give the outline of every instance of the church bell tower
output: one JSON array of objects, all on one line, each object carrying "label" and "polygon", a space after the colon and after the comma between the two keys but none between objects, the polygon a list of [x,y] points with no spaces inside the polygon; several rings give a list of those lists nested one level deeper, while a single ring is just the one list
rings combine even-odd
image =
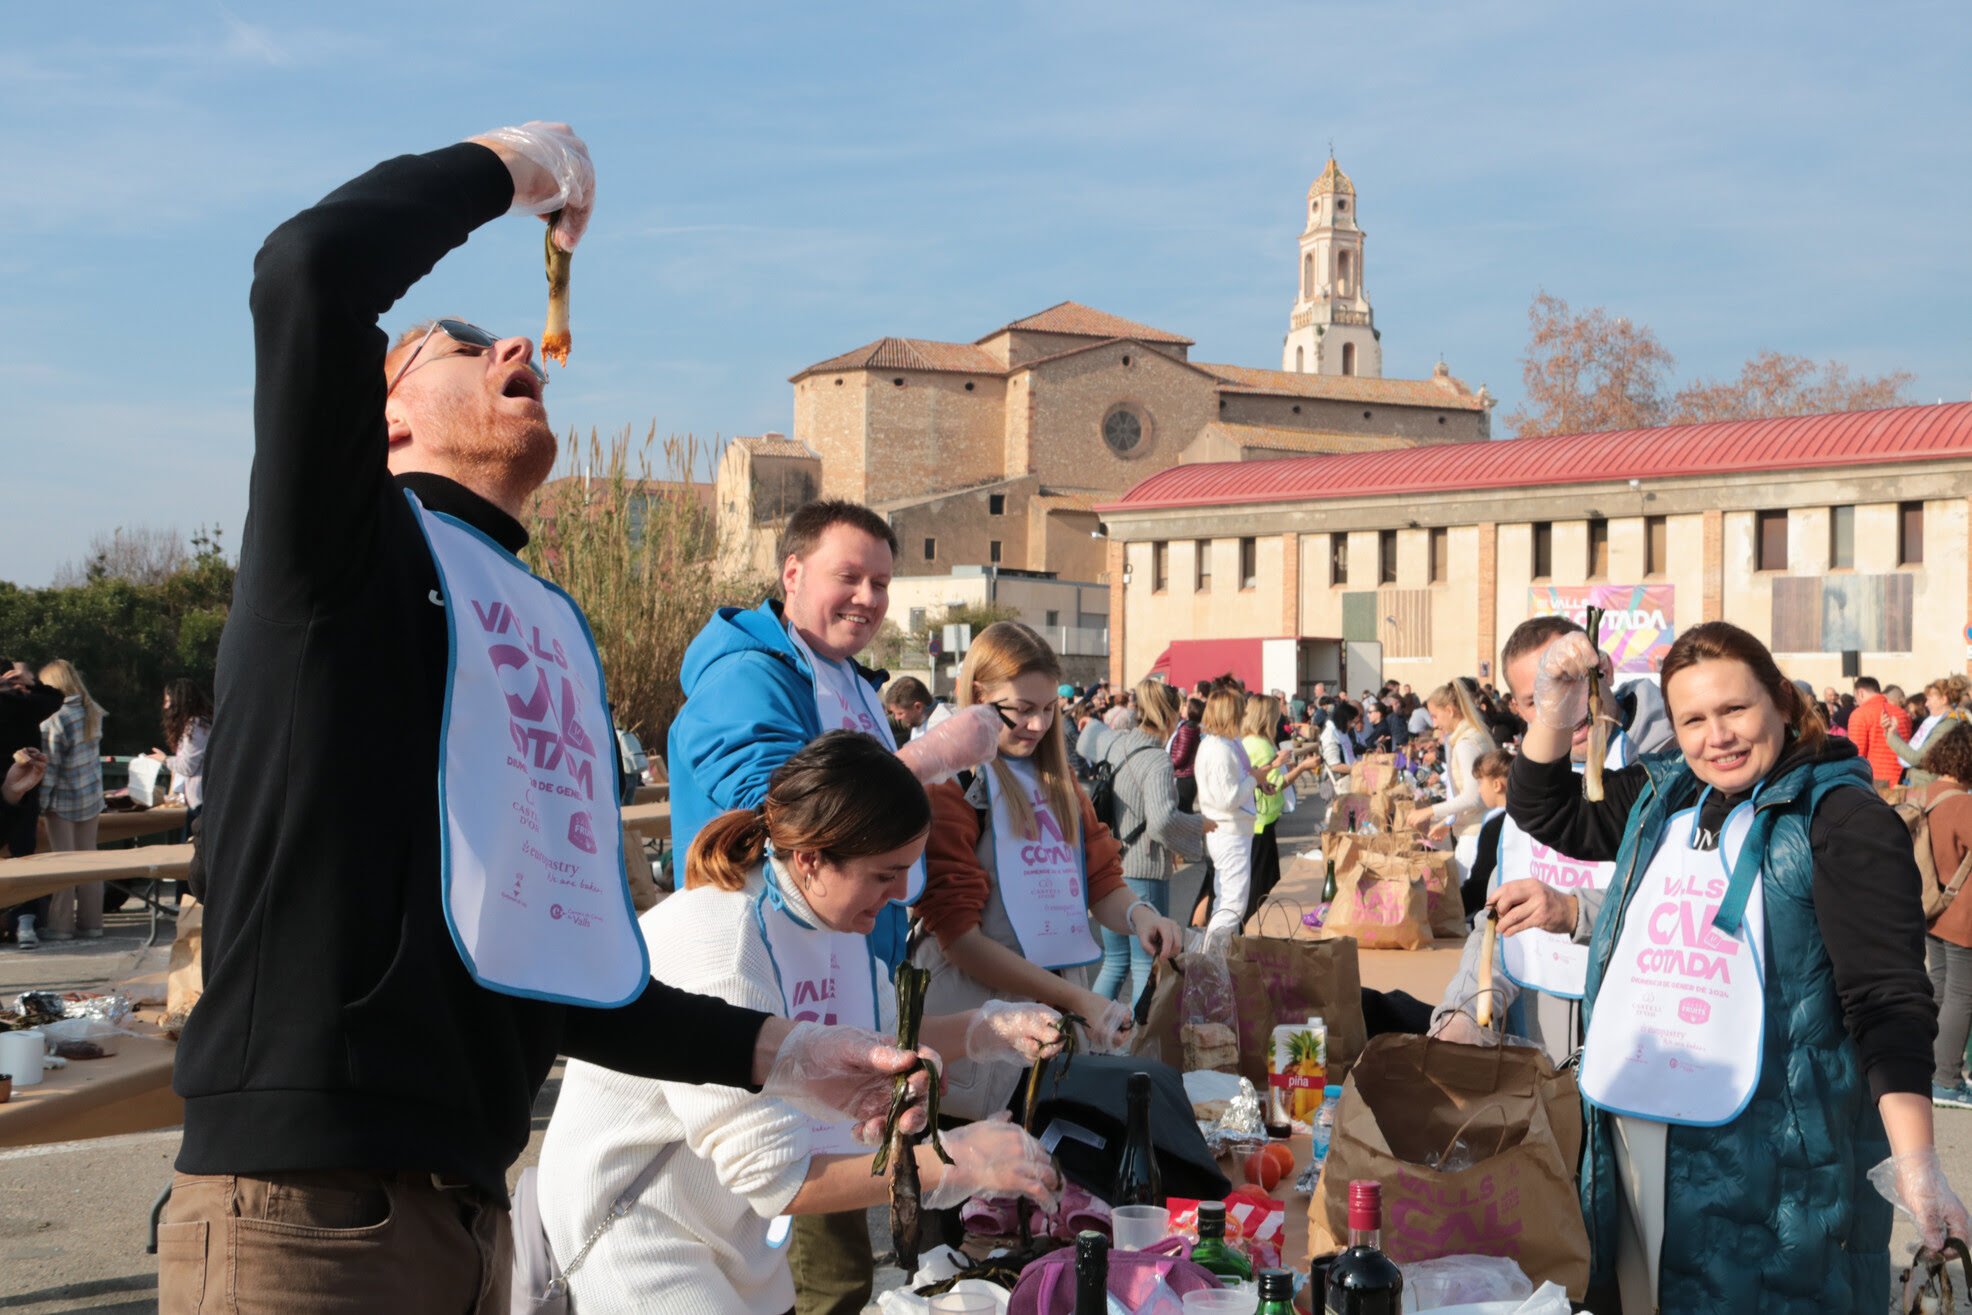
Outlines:
[{"label": "church bell tower", "polygon": [[1382,376],[1380,346],[1372,309],[1364,288],[1363,263],[1364,234],[1357,224],[1355,187],[1332,156],[1308,193],[1306,224],[1299,240],[1298,288],[1284,345],[1282,370],[1289,372],[1374,377]]}]

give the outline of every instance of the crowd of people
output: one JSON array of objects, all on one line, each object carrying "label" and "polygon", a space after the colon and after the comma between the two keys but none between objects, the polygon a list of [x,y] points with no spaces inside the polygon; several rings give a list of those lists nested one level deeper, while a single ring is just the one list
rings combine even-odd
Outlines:
[{"label": "crowd of people", "polygon": [[[1050,1155],[1008,1115],[1024,1072],[1064,1047],[1126,1049],[1136,999],[1157,962],[1240,933],[1281,872],[1277,831],[1288,812],[1332,793],[1361,754],[1390,753],[1418,799],[1401,823],[1451,854],[1469,912],[1498,926],[1509,1028],[1561,1059],[1579,1052],[1588,1123],[1580,1190],[1606,1310],[1865,1308],[1887,1284],[1889,1213],[1864,1176],[1884,1159],[1928,1244],[1972,1231],[1935,1155],[1932,1104],[1972,1104],[1962,1068],[1972,1017],[1972,900],[1927,917],[1920,867],[1949,884],[1972,868],[1972,746],[1963,680],[1935,682],[1915,716],[1900,692],[1858,680],[1854,707],[1786,680],[1758,640],[1720,621],[1681,633],[1659,677],[1615,690],[1601,801],[1585,801],[1575,768],[1593,742],[1586,688],[1614,674],[1574,622],[1540,617],[1514,631],[1499,659],[1505,689],[1462,678],[1429,690],[1249,690],[1237,679],[1077,689],[1036,630],[1002,621],[972,637],[950,702],[859,663],[884,622],[898,541],[883,516],[851,501],[813,501],[789,517],[771,597],[712,615],[686,652],[666,747],[679,889],[639,917],[628,898],[605,678],[579,606],[520,565],[521,510],[556,455],[532,342],[443,318],[387,338],[378,318],[475,229],[507,212],[545,217],[552,246],[571,252],[585,229],[595,181],[583,144],[565,125],[532,123],[376,166],[274,231],[255,262],[256,446],[247,534],[219,665],[219,705],[177,681],[164,695],[165,758],[202,817],[205,991],[177,1054],[185,1133],[158,1233],[161,1310],[508,1310],[517,1253],[561,1276],[580,1311],[860,1312],[873,1288],[867,1210],[887,1192],[870,1154],[892,1118],[919,1130],[937,1069],[944,1151],[911,1152],[928,1229],[951,1239],[971,1199],[1020,1195],[1053,1212],[1066,1187]],[[68,665],[0,677],[0,715],[35,727],[0,786],[0,825],[45,809],[53,839],[83,847],[101,803],[99,712]],[[1735,968],[1713,1008],[1674,1038],[1647,1023],[1665,926]],[[1479,1044],[1477,927],[1450,992],[1417,1026]],[[508,1186],[555,1058],[569,1060],[535,1172]],[[905,964],[927,976],[917,1051],[898,1047],[896,975]],[[1595,875],[1566,889],[1535,873],[1537,846]],[[1921,841],[1880,792],[1910,776]],[[1174,876],[1206,865],[1198,907],[1172,909]],[[346,734],[351,724],[391,726],[389,754]],[[1671,1046],[1684,1077],[1624,1061]],[[396,653],[400,679],[373,679],[380,651]],[[100,926],[84,891],[73,928]]]},{"label": "crowd of people", "polygon": [[[27,662],[0,658],[0,751],[8,760],[7,782],[0,790],[0,854],[24,858],[42,849],[41,836],[45,830],[47,852],[92,851],[97,847],[98,821],[106,806],[102,733],[105,711],[91,696],[78,668],[67,659],[55,659],[36,668]],[[173,794],[182,796],[193,819],[201,803],[204,747],[211,725],[211,700],[195,682],[182,678],[171,681],[162,693],[161,730],[172,750],[154,749],[149,755],[171,773]],[[103,937],[105,885],[94,881],[0,911],[0,940],[27,951],[44,943]]]}]

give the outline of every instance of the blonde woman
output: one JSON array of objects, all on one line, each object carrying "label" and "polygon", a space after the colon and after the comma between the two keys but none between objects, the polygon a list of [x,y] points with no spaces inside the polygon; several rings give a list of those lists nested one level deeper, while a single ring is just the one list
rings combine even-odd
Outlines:
[{"label": "blonde woman", "polygon": [[1243,717],[1241,742],[1255,774],[1255,817],[1251,852],[1249,892],[1242,911],[1242,926],[1279,881],[1281,868],[1275,827],[1283,814],[1285,792],[1303,773],[1322,767],[1320,756],[1306,758],[1290,767],[1283,765],[1275,737],[1281,722],[1282,702],[1273,695],[1248,695]]},{"label": "blonde woman", "polygon": [[1444,745],[1448,777],[1447,798],[1440,803],[1414,809],[1408,817],[1410,827],[1427,830],[1431,839],[1453,838],[1454,856],[1461,881],[1476,860],[1479,834],[1484,822],[1486,810],[1476,770],[1478,759],[1498,749],[1477,710],[1476,690],[1467,678],[1459,677],[1433,691],[1425,703],[1435,732]]},{"label": "blonde woman", "polygon": [[[1058,707],[1059,667],[1054,653],[1036,631],[1017,623],[1000,621],[976,636],[961,667],[955,692],[958,706],[993,705],[1005,718],[996,760],[980,770],[928,788],[934,821],[926,849],[927,888],[912,910],[929,936],[916,952],[916,963],[933,974],[925,1002],[928,1014],[956,1013],[995,999],[1039,1002],[1088,1019],[1090,1043],[1098,1050],[1120,1049],[1131,1022],[1128,1006],[1093,993],[1090,967],[1102,957],[1092,929],[1098,926],[1135,937],[1149,957],[1168,959],[1181,945],[1177,927],[1124,883],[1122,851],[1073,777]],[[1021,1075],[1020,1064],[954,1060],[942,1110],[960,1118],[980,1119],[1006,1108]]]},{"label": "blonde woman", "polygon": [[1206,837],[1206,849],[1213,865],[1212,912],[1206,924],[1207,937],[1237,933],[1242,926],[1251,885],[1251,857],[1257,820],[1256,783],[1252,764],[1241,739],[1245,697],[1236,689],[1222,686],[1208,696],[1200,728],[1203,733],[1195,762],[1198,811],[1215,825]]},{"label": "blonde woman", "polygon": [[[103,779],[101,761],[101,735],[104,710],[91,698],[73,664],[60,658],[40,668],[39,681],[64,693],[61,710],[41,724],[48,765],[43,791],[42,811],[48,826],[51,851],[93,851],[97,845],[97,820],[103,809]],[[51,900],[49,922],[42,939],[54,941],[102,937],[103,883],[94,882],[57,893]]]}]

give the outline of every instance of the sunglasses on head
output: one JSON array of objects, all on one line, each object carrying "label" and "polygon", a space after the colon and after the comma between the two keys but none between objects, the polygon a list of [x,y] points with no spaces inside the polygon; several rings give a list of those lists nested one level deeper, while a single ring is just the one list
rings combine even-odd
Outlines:
[{"label": "sunglasses on head", "polygon": [[[489,331],[459,319],[441,318],[434,322],[390,380],[386,390],[387,398],[411,368],[435,333],[442,333],[461,345],[483,349],[492,349],[501,340]],[[544,388],[550,380],[544,367],[530,356],[525,365]]]}]

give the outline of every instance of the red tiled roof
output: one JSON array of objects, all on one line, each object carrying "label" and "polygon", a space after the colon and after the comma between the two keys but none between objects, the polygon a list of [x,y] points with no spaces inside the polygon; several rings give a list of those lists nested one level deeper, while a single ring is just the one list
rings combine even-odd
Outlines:
[{"label": "red tiled roof", "polygon": [[1972,402],[1823,415],[1776,418],[1537,438],[1445,444],[1403,451],[1177,466],[1152,476],[1098,511],[1126,511],[1415,494],[1824,467],[1848,467],[1945,457],[1972,457]]},{"label": "red tiled roof", "polygon": [[1456,410],[1484,410],[1487,403],[1448,373],[1421,380],[1395,379],[1314,374],[1199,362],[1199,368],[1221,379],[1221,391],[1305,397]]},{"label": "red tiled roof", "polygon": [[1117,316],[1071,301],[1065,301],[1039,313],[1011,323],[977,340],[983,342],[999,333],[1014,330],[1104,338],[1131,338],[1146,342],[1157,342],[1190,346],[1193,340]]},{"label": "red tiled roof", "polygon": [[928,340],[886,337],[839,356],[811,365],[790,378],[791,382],[818,372],[865,370],[910,370],[1002,376],[1005,368],[990,354],[974,345]]}]

